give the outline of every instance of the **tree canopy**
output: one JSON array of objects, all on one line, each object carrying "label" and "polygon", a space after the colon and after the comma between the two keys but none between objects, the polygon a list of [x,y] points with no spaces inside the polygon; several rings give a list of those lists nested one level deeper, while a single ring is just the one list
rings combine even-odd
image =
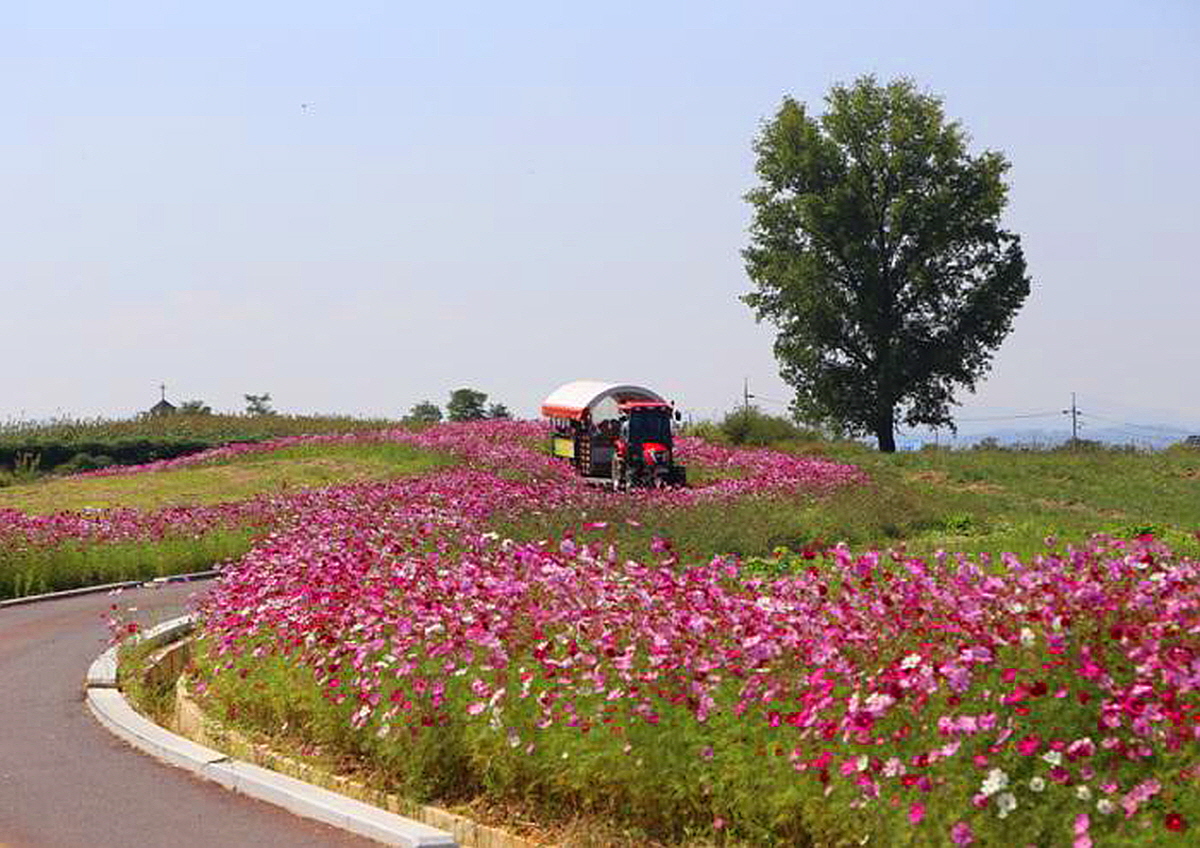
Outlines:
[{"label": "tree canopy", "polygon": [[742,253],[755,290],[742,297],[760,319],[770,320],[779,330],[774,347],[783,379],[796,390],[792,410],[802,421],[845,428],[849,433],[874,434],[882,451],[893,451],[896,423],[954,427],[950,412],[955,388],[974,389],[1031,289],[1019,237],[1001,228],[1000,218],[1007,201],[1006,158],[996,151],[968,154],[966,133],[958,123],[944,118],[941,99],[918,91],[913,80],[900,79],[883,86],[867,75],[849,86],[835,85],[826,97],[827,112],[815,119],[803,105],[788,96],[754,141],[759,184],[745,196],[753,208],[750,244]]},{"label": "tree canopy", "polygon": [[487,394],[470,388],[460,388],[451,392],[449,401],[446,405],[447,418],[451,421],[459,422],[483,419],[487,417],[486,408]]},{"label": "tree canopy", "polygon": [[179,407],[177,411],[181,414],[208,415],[212,413],[212,408],[203,401],[198,399],[184,401]]},{"label": "tree canopy", "polygon": [[246,402],[246,414],[251,415],[274,415],[275,411],[271,405],[271,397],[269,393],[257,394],[245,394],[244,398]]},{"label": "tree canopy", "polygon": [[418,423],[436,423],[441,421],[443,417],[441,409],[435,404],[428,400],[424,400],[413,405],[409,413],[403,420]]}]

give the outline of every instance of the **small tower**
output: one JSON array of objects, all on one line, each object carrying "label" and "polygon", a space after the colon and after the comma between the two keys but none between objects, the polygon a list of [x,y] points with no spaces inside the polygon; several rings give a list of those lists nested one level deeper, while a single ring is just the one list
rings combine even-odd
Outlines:
[{"label": "small tower", "polygon": [[161,399],[148,411],[148,415],[155,416],[169,415],[176,412],[176,407],[170,403],[165,398],[165,384],[160,384]]}]

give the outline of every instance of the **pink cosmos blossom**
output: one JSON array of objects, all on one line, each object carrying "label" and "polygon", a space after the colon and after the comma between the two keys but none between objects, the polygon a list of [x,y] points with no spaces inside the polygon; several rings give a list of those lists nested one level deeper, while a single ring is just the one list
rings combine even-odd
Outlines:
[{"label": "pink cosmos blossom", "polygon": [[950,832],[951,841],[958,846],[962,846],[969,845],[974,843],[974,835],[970,824],[965,821],[960,820],[953,825]]}]

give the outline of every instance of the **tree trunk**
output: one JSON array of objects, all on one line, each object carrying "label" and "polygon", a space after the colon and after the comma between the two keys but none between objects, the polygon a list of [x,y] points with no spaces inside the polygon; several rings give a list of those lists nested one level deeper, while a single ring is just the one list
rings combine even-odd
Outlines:
[{"label": "tree trunk", "polygon": [[894,434],[894,407],[890,406],[879,411],[875,430],[875,435],[877,439],[880,452],[885,453],[894,453],[896,449]]}]

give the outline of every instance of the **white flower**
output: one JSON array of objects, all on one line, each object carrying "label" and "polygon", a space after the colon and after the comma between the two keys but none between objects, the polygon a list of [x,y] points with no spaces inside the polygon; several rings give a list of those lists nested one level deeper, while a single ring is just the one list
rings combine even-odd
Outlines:
[{"label": "white flower", "polygon": [[865,771],[869,765],[869,759],[867,755],[860,755],[856,761],[856,769],[859,773]]},{"label": "white flower", "polygon": [[1004,771],[998,768],[993,768],[987,775],[981,786],[981,793],[989,797],[1004,788],[1008,786],[1008,776]]},{"label": "white flower", "polygon": [[906,670],[916,667],[922,662],[922,656],[917,653],[910,653],[903,658],[900,664],[900,668]]},{"label": "white flower", "polygon": [[1006,792],[998,796],[997,800],[998,814],[1001,819],[1005,818],[1009,813],[1017,807],[1017,801],[1015,796],[1011,792]]},{"label": "white flower", "polygon": [[1102,798],[1097,801],[1096,807],[1099,812],[1106,815],[1112,813],[1116,807],[1113,802],[1106,798]]},{"label": "white flower", "polygon": [[1039,792],[1043,791],[1045,787],[1045,780],[1041,777],[1032,777],[1029,782],[1029,787],[1032,791]]},{"label": "white flower", "polygon": [[1085,785],[1078,785],[1075,790],[1075,794],[1078,799],[1082,801],[1089,801],[1092,795],[1091,790]]},{"label": "white flower", "polygon": [[1042,759],[1053,766],[1060,766],[1062,762],[1062,755],[1060,752],[1051,750],[1042,755]]},{"label": "white flower", "polygon": [[1020,641],[1023,646],[1028,647],[1032,647],[1036,641],[1035,635],[1031,629],[1027,627],[1023,627],[1020,632]]}]

